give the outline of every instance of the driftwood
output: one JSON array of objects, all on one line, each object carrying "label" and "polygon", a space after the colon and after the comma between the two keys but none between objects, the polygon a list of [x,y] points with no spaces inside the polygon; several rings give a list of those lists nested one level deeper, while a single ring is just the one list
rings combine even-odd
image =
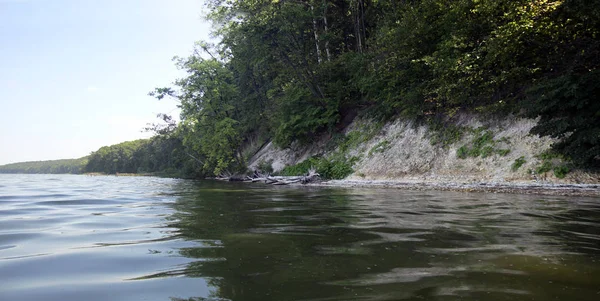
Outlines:
[{"label": "driftwood", "polygon": [[272,176],[268,174],[264,175],[258,172],[254,172],[252,176],[226,175],[222,175],[216,178],[217,180],[228,181],[238,181],[251,182],[253,183],[258,182],[262,182],[267,184],[276,185],[285,185],[297,183],[305,184],[317,181],[320,179],[320,175],[312,168],[307,175],[301,176]]},{"label": "driftwood", "polygon": [[303,176],[279,176],[263,175],[259,173],[255,172],[252,176],[246,176],[246,182],[263,182],[267,184],[278,185],[285,185],[297,183],[305,184],[319,180],[319,175],[315,170],[310,170],[308,174]]}]

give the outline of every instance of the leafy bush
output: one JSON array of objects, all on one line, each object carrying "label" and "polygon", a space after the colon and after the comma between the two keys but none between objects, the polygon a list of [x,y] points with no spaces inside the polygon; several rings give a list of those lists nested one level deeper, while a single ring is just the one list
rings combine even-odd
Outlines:
[{"label": "leafy bush", "polygon": [[295,176],[307,174],[311,168],[315,168],[323,179],[341,179],[345,178],[354,172],[352,165],[359,159],[355,157],[348,159],[340,155],[336,155],[331,158],[317,157],[311,157],[295,165],[287,166],[281,171],[281,175],[288,176]]},{"label": "leafy bush", "polygon": [[513,172],[518,170],[526,161],[524,157],[525,156],[520,156],[522,157],[517,158],[511,166],[511,169]]},{"label": "leafy bush", "polygon": [[297,164],[284,167],[279,173],[283,176],[293,176],[304,175],[308,173],[311,168],[316,168],[317,164],[321,160],[320,157],[311,157]]},{"label": "leafy bush", "polygon": [[354,172],[352,166],[355,160],[354,157],[347,161],[344,157],[331,160],[322,160],[317,167],[317,172],[325,179],[341,179],[345,178]]},{"label": "leafy bush", "polygon": [[456,153],[458,158],[465,159],[468,157],[469,153],[469,149],[465,146],[463,145],[458,149]]},{"label": "leafy bush", "polygon": [[540,166],[536,168],[535,172],[538,174],[543,174],[551,170],[552,170],[553,167],[551,162],[549,161],[544,161]]},{"label": "leafy bush", "polygon": [[566,161],[563,155],[553,150],[554,151],[547,151],[540,154],[537,157],[542,160],[542,164],[534,171],[538,174],[542,174],[548,172],[552,170],[555,176],[560,179],[564,178],[570,171],[570,169],[568,165],[573,163],[562,163]]},{"label": "leafy bush", "polygon": [[565,165],[561,165],[561,166],[554,167],[553,172],[554,170],[554,174],[557,178],[561,179],[565,178],[566,174],[571,170]]},{"label": "leafy bush", "polygon": [[600,109],[600,102],[597,98],[600,93],[600,69],[583,76],[566,76],[545,82],[530,90],[531,98],[537,100],[528,108],[530,117],[541,117],[539,123],[532,129],[533,133],[560,139],[553,145],[553,149],[567,156],[577,166],[589,168],[600,168],[600,119],[599,115]]},{"label": "leafy bush", "polygon": [[497,141],[493,139],[493,134],[490,130],[485,130],[482,128],[478,128],[474,130],[474,137],[468,145],[464,145],[460,147],[457,151],[457,157],[464,159],[468,157],[473,157],[475,158],[480,156],[483,158],[487,158],[493,154],[497,154],[501,156],[505,156],[511,151],[508,149],[499,149],[495,148],[498,142],[508,143],[508,139],[505,137]]},{"label": "leafy bush", "polygon": [[486,146],[484,146],[481,150],[481,157],[484,158],[485,158],[493,154],[494,152],[494,148],[492,146],[488,145]]}]

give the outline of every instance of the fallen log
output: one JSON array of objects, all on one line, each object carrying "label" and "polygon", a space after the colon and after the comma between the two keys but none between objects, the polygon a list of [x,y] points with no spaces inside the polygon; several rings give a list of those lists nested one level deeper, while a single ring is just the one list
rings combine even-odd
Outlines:
[{"label": "fallen log", "polygon": [[299,176],[282,176],[270,177],[272,176],[266,178],[269,180],[276,181],[292,181],[297,180],[303,178]]},{"label": "fallen log", "polygon": [[252,183],[259,182],[264,182],[265,184],[278,185],[285,185],[298,183],[305,184],[316,181],[320,179],[320,175],[313,170],[311,170],[307,175],[301,176],[278,176],[264,175],[256,172],[251,176],[245,176],[245,177],[233,175],[228,177],[222,176],[216,179],[227,181],[240,181]]},{"label": "fallen log", "polygon": [[268,179],[265,177],[261,178],[252,178],[248,181],[252,182],[256,182],[265,181],[265,183]]},{"label": "fallen log", "polygon": [[297,183],[301,181],[301,180],[297,179],[299,180],[295,180],[287,181],[282,180],[272,183],[274,185],[286,185],[294,183]]},{"label": "fallen log", "polygon": [[319,179],[319,174],[311,170],[308,175],[304,176],[270,176],[266,177],[265,183],[269,184],[278,185],[285,185],[297,183],[307,184],[308,183],[313,182]]}]

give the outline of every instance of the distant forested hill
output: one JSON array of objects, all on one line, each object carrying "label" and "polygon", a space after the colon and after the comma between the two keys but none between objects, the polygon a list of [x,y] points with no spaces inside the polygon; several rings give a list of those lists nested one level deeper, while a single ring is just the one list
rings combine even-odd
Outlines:
[{"label": "distant forested hill", "polygon": [[66,159],[58,160],[38,161],[22,162],[3,165],[0,166],[0,173],[16,173],[39,174],[79,174],[83,172],[83,168],[87,163],[87,157],[76,159]]},{"label": "distant forested hill", "polygon": [[22,162],[4,165],[0,165],[0,173],[50,174],[67,174],[100,173],[106,174],[129,173],[150,174],[177,177],[199,177],[203,175],[197,173],[202,169],[198,165],[203,163],[187,153],[182,146],[182,142],[178,138],[165,135],[159,135],[148,139],[143,139],[123,142],[118,144],[102,147],[88,156],[76,159]]},{"label": "distant forested hill", "polygon": [[107,174],[126,173],[151,174],[177,177],[198,177],[202,175],[197,172],[201,170],[200,161],[190,156],[182,146],[182,141],[174,135],[170,137],[166,135],[159,135],[148,139],[143,139],[132,141],[128,141],[113,145],[102,147],[96,151],[91,153],[83,169],[84,172],[92,173],[94,172]]}]

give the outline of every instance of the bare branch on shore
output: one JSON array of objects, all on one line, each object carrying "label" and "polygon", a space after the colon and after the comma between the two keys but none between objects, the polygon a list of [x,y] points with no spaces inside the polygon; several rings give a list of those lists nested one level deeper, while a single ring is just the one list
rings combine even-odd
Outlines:
[{"label": "bare branch on shore", "polygon": [[228,176],[222,176],[217,178],[218,180],[229,181],[240,181],[253,183],[258,182],[262,182],[266,184],[277,185],[285,185],[298,183],[302,184],[313,183],[320,180],[320,175],[312,168],[307,175],[301,176],[278,176],[264,175],[256,172],[251,176],[236,176],[232,175]]}]

